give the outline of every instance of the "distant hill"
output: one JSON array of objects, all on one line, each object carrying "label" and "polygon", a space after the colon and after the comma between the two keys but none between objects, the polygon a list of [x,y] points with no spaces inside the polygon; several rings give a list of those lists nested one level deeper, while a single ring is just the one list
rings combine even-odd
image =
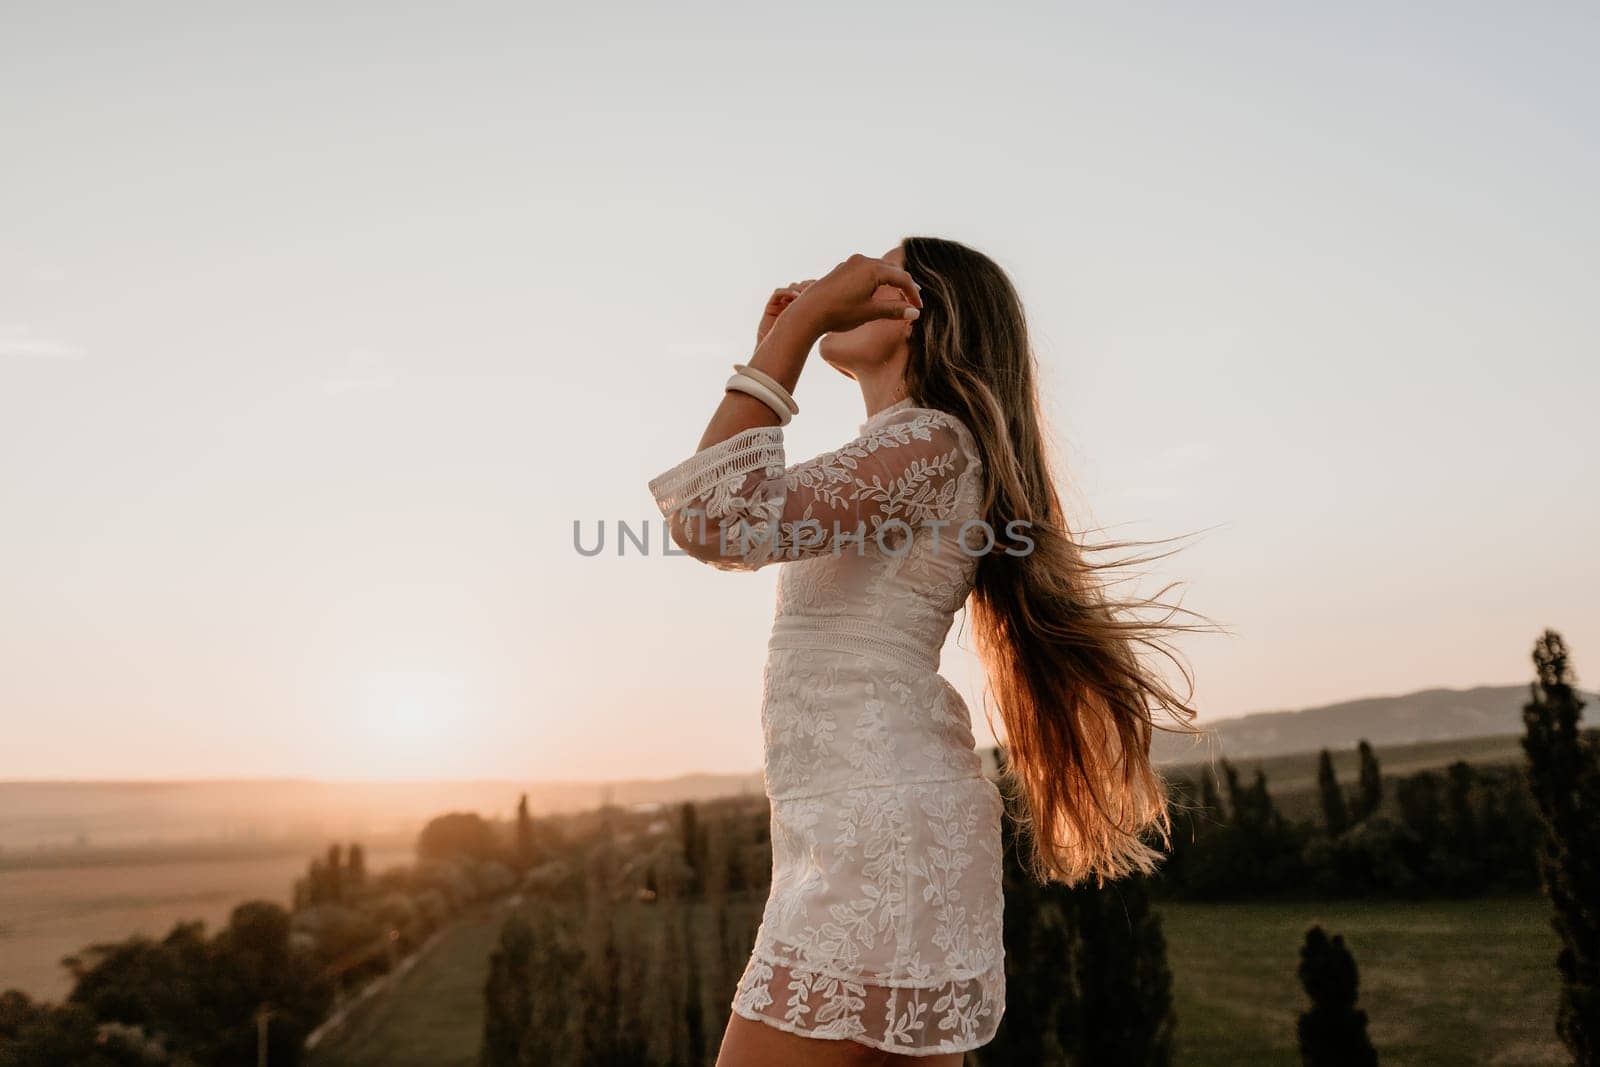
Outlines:
[{"label": "distant hill", "polygon": [[[1211,755],[1236,760],[1351,747],[1364,738],[1376,746],[1399,745],[1514,734],[1522,732],[1521,711],[1530,694],[1526,685],[1478,687],[1464,690],[1429,689],[1398,696],[1374,697],[1300,710],[1257,713],[1203,724],[1209,733],[1198,745],[1192,739],[1165,733],[1158,734],[1153,748],[1158,763],[1191,762]],[[1596,723],[1596,695],[1586,693],[1585,723]]]}]

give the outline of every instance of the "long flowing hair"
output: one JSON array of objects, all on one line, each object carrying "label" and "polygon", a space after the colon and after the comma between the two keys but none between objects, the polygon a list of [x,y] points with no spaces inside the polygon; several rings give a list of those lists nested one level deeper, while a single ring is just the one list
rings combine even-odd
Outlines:
[{"label": "long flowing hair", "polygon": [[[1128,570],[1171,554],[1134,541],[1085,542],[1070,528],[1051,469],[1036,385],[1036,367],[1021,301],[1005,272],[987,256],[953,241],[913,236],[902,241],[906,269],[920,286],[924,309],[912,328],[905,384],[914,403],[954,413],[974,432],[985,467],[984,519],[999,538],[1012,522],[1023,521],[1033,549],[1025,553],[989,552],[979,562],[968,618],[989,680],[985,707],[992,727],[996,708],[1004,728],[1006,784],[1025,801],[1033,873],[1042,880],[1075,883],[1153,871],[1170,842],[1166,784],[1152,765],[1150,748],[1155,728],[1193,732],[1192,676],[1169,640],[1176,633],[1210,627],[1167,598],[1171,585],[1150,597],[1118,596]],[[1162,677],[1170,669],[1181,678],[1183,692]]]}]

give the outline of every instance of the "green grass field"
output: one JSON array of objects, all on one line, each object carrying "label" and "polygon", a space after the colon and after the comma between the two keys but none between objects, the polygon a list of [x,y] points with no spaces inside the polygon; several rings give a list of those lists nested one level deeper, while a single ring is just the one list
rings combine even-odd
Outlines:
[{"label": "green grass field", "polygon": [[484,905],[458,918],[417,963],[391,986],[357,1008],[348,1023],[307,1058],[310,1067],[471,1067],[477,1063],[484,1022],[484,987],[489,973],[489,959],[507,912],[500,906]]},{"label": "green grass field", "polygon": [[1362,975],[1360,1005],[1370,1016],[1369,1030],[1384,1065],[1554,1065],[1568,1062],[1554,1035],[1556,938],[1549,925],[1549,906],[1537,898],[1497,898],[1442,902],[1279,902],[1236,904],[1164,904],[1161,908],[1174,978],[1178,1031],[1177,1067],[1298,1067],[1295,1021],[1307,1003],[1294,974],[1304,933],[1314,923],[1345,937]]},{"label": "green grass field", "polygon": [[[1557,1065],[1568,1062],[1553,1034],[1557,981],[1553,963],[1556,944],[1545,902],[1531,897],[1438,902],[1274,902],[1239,904],[1163,904],[1161,909],[1174,977],[1178,1030],[1177,1067],[1300,1067],[1294,1024],[1306,1001],[1294,973],[1304,932],[1314,922],[1345,937],[1361,966],[1361,1006],[1371,1017],[1370,1032],[1384,1066]],[[461,920],[411,972],[357,1013],[351,1023],[311,1059],[312,1067],[465,1067],[476,1062],[482,1026],[482,987],[502,916],[485,913]]]}]

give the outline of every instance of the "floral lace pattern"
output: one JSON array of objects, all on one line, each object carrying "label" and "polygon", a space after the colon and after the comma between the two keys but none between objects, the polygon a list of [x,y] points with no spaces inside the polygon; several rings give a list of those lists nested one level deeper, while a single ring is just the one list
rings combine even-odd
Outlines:
[{"label": "floral lace pattern", "polygon": [[956,417],[902,401],[869,418],[854,441],[812,460],[788,467],[779,428],[753,428],[699,452],[649,483],[680,544],[702,561],[725,570],[749,570],[784,562],[763,685],[762,720],[767,791],[772,802],[773,879],[756,945],[731,1006],[735,1012],[797,1034],[842,1039],[911,1055],[970,1050],[990,1041],[1004,1011],[1000,795],[983,774],[967,706],[937,670],[939,651],[971,588],[978,560],[956,544],[961,523],[979,519],[983,469],[971,434]]}]

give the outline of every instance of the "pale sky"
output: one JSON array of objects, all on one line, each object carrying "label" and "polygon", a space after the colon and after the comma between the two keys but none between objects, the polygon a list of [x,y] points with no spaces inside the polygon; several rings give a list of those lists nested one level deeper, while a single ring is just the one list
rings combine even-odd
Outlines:
[{"label": "pale sky", "polygon": [[[730,576],[682,558],[579,557],[571,524],[656,516],[644,483],[691,451],[771,288],[919,232],[953,237],[992,253],[1012,274],[1028,307],[1077,519],[1143,538],[1211,531],[1157,575],[1190,582],[1188,602],[1234,630],[1187,644],[1210,718],[1428,687],[1523,682],[1538,631],[1561,628],[1588,683],[1600,678],[1597,255],[1600,251],[1600,31],[1588,5],[1455,5],[1432,15],[1387,4],[1001,8],[958,5],[647,6],[546,12],[529,5],[348,6],[7,3],[0,27],[0,777],[614,777],[759,767],[759,686],[776,570]],[[855,387],[813,359],[789,435],[792,462],[845,442],[864,415]],[[972,658],[953,642],[944,659],[985,734]]]}]

